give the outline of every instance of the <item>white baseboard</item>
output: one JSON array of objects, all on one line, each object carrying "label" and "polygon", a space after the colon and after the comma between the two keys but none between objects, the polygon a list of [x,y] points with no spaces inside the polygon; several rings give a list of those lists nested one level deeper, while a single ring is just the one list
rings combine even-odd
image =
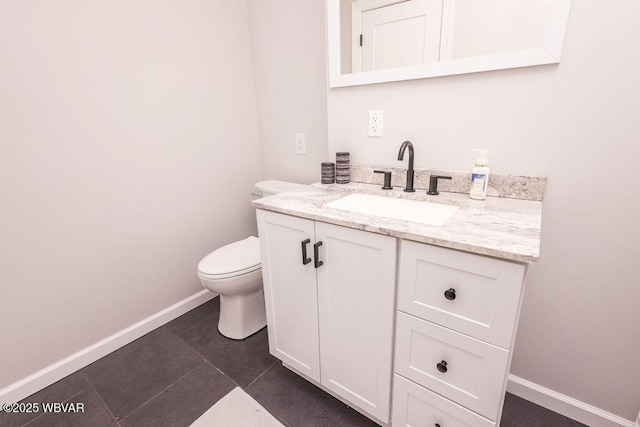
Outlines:
[{"label": "white baseboard", "polygon": [[588,404],[539,385],[524,379],[510,374],[508,380],[507,391],[515,395],[548,409],[592,427],[635,427],[634,421],[628,420],[621,417]]},{"label": "white baseboard", "polygon": [[0,390],[0,404],[17,402],[71,374],[131,342],[217,296],[214,292],[203,290],[124,329],[77,352]]}]

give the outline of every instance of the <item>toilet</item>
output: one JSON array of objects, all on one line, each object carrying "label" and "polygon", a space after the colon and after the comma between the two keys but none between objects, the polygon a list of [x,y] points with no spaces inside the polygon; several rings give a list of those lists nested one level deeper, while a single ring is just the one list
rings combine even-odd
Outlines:
[{"label": "toilet", "polygon": [[[245,239],[228,244],[212,252],[203,258],[198,265],[198,277],[205,288],[220,295],[220,316],[218,324],[218,329],[221,334],[231,339],[243,339],[253,334],[266,326],[266,318],[260,256],[259,238],[250,236]],[[283,192],[300,190],[309,187],[305,185],[275,180],[257,182],[256,187],[261,193],[262,197]]]}]

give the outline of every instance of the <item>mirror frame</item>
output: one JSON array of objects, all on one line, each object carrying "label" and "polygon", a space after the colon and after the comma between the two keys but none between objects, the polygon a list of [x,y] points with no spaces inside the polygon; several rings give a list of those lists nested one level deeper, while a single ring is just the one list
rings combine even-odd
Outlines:
[{"label": "mirror frame", "polygon": [[340,0],[326,0],[327,40],[329,75],[329,84],[331,88],[436,77],[539,65],[559,63],[564,42],[571,0],[554,0],[552,8],[552,13],[543,45],[538,48],[450,60],[441,62],[346,74],[341,74],[340,47]]}]

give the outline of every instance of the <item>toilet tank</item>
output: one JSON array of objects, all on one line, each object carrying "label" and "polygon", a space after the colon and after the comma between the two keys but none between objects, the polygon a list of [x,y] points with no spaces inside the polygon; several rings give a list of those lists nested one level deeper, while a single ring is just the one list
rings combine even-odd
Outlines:
[{"label": "toilet tank", "polygon": [[262,181],[255,184],[256,188],[261,192],[263,197],[283,192],[299,190],[304,189],[308,187],[308,185],[283,181],[275,180],[265,180],[267,181]]}]

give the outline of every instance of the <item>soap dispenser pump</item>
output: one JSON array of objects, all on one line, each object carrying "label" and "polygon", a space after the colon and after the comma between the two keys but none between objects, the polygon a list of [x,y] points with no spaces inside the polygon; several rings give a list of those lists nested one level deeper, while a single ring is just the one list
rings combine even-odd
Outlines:
[{"label": "soap dispenser pump", "polygon": [[488,168],[489,161],[488,157],[489,149],[474,149],[475,152],[478,152],[478,156],[476,160],[475,166],[472,170],[470,194],[470,198],[478,200],[485,200],[487,194],[489,175],[489,166]]}]

